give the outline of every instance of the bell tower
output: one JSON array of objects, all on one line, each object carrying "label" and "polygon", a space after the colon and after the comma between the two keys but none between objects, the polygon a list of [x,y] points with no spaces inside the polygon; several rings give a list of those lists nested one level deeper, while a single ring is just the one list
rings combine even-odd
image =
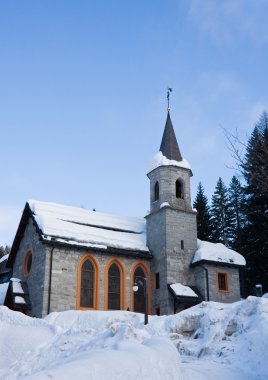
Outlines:
[{"label": "bell tower", "polygon": [[154,257],[151,264],[151,272],[157,279],[157,286],[152,292],[152,311],[157,309],[161,315],[173,313],[173,300],[168,290],[168,285],[176,283],[180,283],[184,285],[193,285],[194,281],[191,274],[190,265],[194,254],[197,248],[197,238],[196,213],[192,208],[191,204],[190,185],[190,179],[192,172],[190,165],[182,156],[176,138],[168,108],[166,123],[159,152],[157,153],[152,162],[147,175],[150,181],[150,213],[146,216],[147,224],[147,244]]}]

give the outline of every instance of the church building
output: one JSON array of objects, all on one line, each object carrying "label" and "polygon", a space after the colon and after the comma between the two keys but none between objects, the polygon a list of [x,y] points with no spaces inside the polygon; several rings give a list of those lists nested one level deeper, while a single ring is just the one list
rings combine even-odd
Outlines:
[{"label": "church building", "polygon": [[[121,217],[58,204],[31,200],[26,203],[11,250],[7,264],[13,271],[6,295],[5,304],[12,309],[21,311],[32,316],[43,317],[53,311],[78,310],[126,310],[143,312],[144,296],[143,287],[146,281],[136,281],[146,279],[148,313],[154,315],[172,314],[206,300],[222,302],[233,302],[240,299],[240,281],[239,272],[245,265],[245,260],[240,254],[229,249],[222,244],[205,242],[197,240],[196,210],[192,209],[190,191],[191,167],[181,154],[174,131],[169,110],[159,153],[154,157],[147,175],[149,179],[148,197],[150,202],[150,213],[143,218]],[[138,290],[133,292],[133,283],[138,283]]]}]

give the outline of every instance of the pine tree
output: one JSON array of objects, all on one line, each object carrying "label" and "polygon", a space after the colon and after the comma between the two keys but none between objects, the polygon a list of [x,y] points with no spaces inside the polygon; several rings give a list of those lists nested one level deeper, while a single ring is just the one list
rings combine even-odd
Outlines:
[{"label": "pine tree", "polygon": [[208,200],[205,194],[204,189],[201,183],[202,182],[199,182],[197,190],[197,194],[194,202],[193,205],[196,209],[198,213],[197,216],[197,232],[198,238],[202,240],[209,241],[211,240],[211,236],[212,230],[211,221],[210,208],[209,210]]},{"label": "pine tree", "polygon": [[268,118],[266,113],[263,113],[258,123],[254,129],[247,146],[246,159],[244,166],[244,173],[247,184],[245,188],[247,199],[246,203],[247,215],[247,225],[245,229],[244,253],[247,263],[245,274],[247,289],[247,293],[254,293],[253,287],[258,283],[262,284],[264,292],[268,292],[268,196],[265,185],[259,177],[256,177],[256,171],[262,174],[263,179],[268,177]]},{"label": "pine tree", "polygon": [[243,242],[242,244],[243,239],[243,235],[246,222],[246,214],[245,216],[246,208],[246,204],[245,193],[244,189],[239,181],[236,176],[233,176],[230,183],[228,191],[229,202],[228,205],[228,211],[230,214],[231,221],[229,230],[230,234],[230,244],[233,249],[239,252],[242,252]]},{"label": "pine tree", "polygon": [[216,185],[215,191],[212,197],[211,215],[212,225],[212,240],[216,242],[220,242],[226,245],[230,245],[230,231],[232,227],[232,221],[229,209],[228,191],[223,181],[220,176]]},{"label": "pine tree", "polygon": [[7,246],[0,246],[0,258],[10,253],[10,247],[6,245]]}]

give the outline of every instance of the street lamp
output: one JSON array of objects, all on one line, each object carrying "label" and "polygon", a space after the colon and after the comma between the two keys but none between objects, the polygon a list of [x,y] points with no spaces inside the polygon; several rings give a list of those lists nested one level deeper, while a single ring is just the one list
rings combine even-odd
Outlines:
[{"label": "street lamp", "polygon": [[148,320],[147,303],[147,279],[143,277],[139,276],[138,276],[134,278],[133,291],[136,292],[137,292],[139,288],[139,285],[143,287],[143,295],[144,317],[144,323],[145,325],[148,324]]}]

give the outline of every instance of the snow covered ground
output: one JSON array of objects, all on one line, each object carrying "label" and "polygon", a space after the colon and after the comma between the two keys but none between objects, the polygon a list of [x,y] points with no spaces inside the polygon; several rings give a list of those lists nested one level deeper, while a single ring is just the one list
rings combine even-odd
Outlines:
[{"label": "snow covered ground", "polygon": [[268,298],[249,297],[248,299],[232,304],[223,304],[206,302],[173,316],[151,317],[147,326],[143,327],[143,316],[132,312],[70,311],[51,314],[43,320],[28,317],[0,306],[0,379],[42,379],[137,380],[215,380],[264,380],[268,379]]}]

